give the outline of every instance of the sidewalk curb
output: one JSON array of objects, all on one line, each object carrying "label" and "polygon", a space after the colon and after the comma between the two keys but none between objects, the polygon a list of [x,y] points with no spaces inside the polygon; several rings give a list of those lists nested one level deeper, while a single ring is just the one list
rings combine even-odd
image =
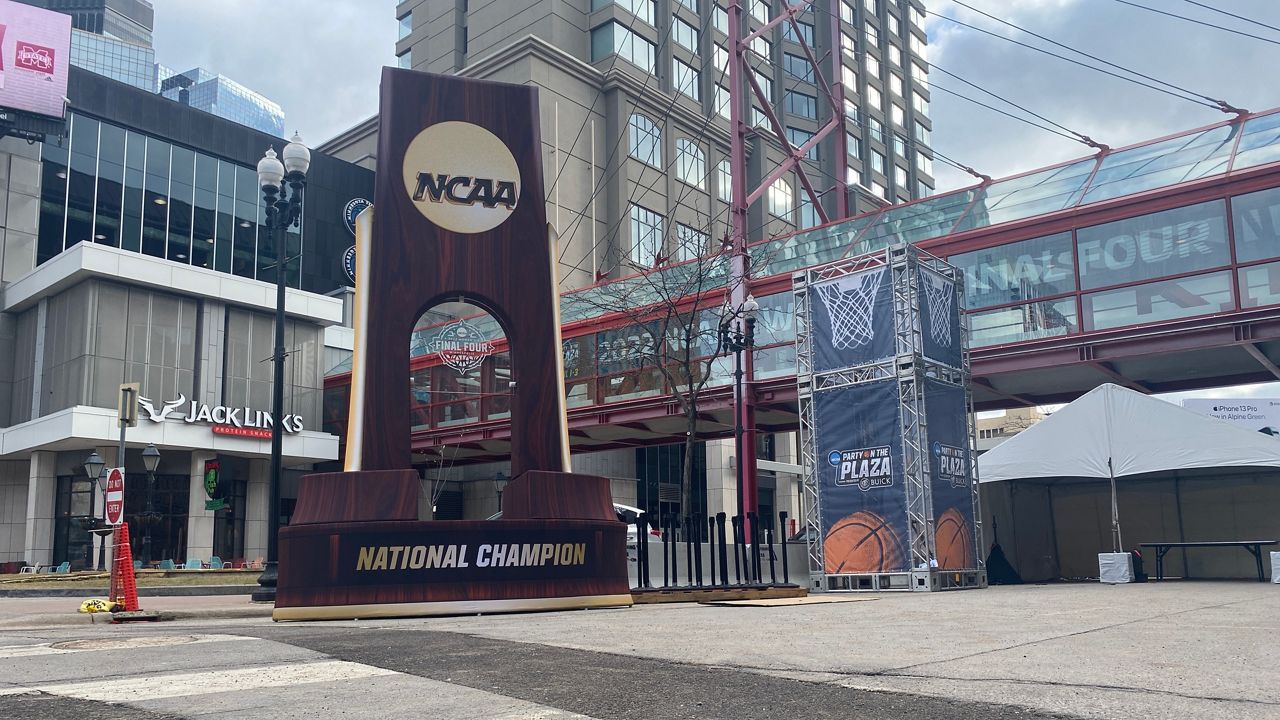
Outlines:
[{"label": "sidewalk curb", "polygon": [[[148,587],[137,587],[139,597],[177,597],[227,595],[247,595],[259,589],[260,585],[223,585]],[[106,586],[101,588],[0,588],[0,598],[72,597],[105,597],[110,592]]]},{"label": "sidewalk curb", "polygon": [[[109,624],[113,622],[113,613],[50,613],[18,616],[10,619],[0,619],[0,630],[35,629],[53,626],[88,625],[93,624]],[[270,618],[274,607],[269,605],[245,607],[163,610],[159,612],[158,622],[178,620],[207,619],[237,619]]]}]

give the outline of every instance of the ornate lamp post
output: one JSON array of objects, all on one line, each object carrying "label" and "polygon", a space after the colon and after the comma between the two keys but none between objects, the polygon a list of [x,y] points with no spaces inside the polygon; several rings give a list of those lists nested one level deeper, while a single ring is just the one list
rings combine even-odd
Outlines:
[{"label": "ornate lamp post", "polygon": [[734,353],[735,359],[734,384],[736,480],[738,510],[745,523],[746,506],[744,502],[744,468],[746,464],[744,460],[744,429],[740,410],[743,400],[743,386],[744,372],[743,353],[754,348],[754,331],[759,304],[749,293],[739,308],[732,308],[727,299],[722,311],[720,333],[721,346],[725,351]]},{"label": "ornate lamp post", "polygon": [[257,167],[266,215],[265,225],[276,248],[276,305],[273,362],[272,432],[268,530],[266,566],[258,581],[261,587],[251,595],[254,601],[271,602],[275,601],[278,557],[279,501],[282,472],[282,439],[284,362],[286,354],[284,345],[285,299],[288,260],[285,236],[285,229],[299,224],[307,172],[310,162],[310,152],[297,133],[283,150],[282,158],[278,159],[274,149],[268,149]]},{"label": "ornate lamp post", "polygon": [[504,491],[510,480],[500,469],[496,474],[493,481],[497,496],[498,508],[500,513],[502,510],[502,496]]},{"label": "ornate lamp post", "polygon": [[154,511],[153,502],[155,483],[155,472],[159,465],[160,453],[154,444],[149,443],[142,453],[144,464],[147,474],[147,491],[145,509],[142,517],[144,525],[143,556],[148,563],[155,560],[151,536],[152,529],[159,519],[160,515]]},{"label": "ornate lamp post", "polygon": [[[102,473],[105,466],[105,462],[95,449],[85,461],[83,466],[87,475],[91,482],[89,516],[88,521],[84,522],[84,528],[92,533],[99,528],[95,507],[97,494],[100,490]],[[105,539],[100,545],[99,559],[96,564],[93,559],[93,547],[91,541],[87,549],[85,561],[87,566],[92,564],[94,571],[105,562]]]}]

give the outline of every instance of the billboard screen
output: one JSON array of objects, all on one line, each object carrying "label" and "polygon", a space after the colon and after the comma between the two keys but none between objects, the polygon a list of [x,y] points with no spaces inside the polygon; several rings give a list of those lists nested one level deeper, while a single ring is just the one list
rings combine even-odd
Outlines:
[{"label": "billboard screen", "polygon": [[64,101],[67,91],[70,50],[71,16],[33,7],[10,0],[0,0],[0,109],[7,108],[60,118],[64,117]]},{"label": "billboard screen", "polygon": [[1189,398],[1182,401],[1183,407],[1209,416],[1235,424],[1243,428],[1267,434],[1276,437],[1280,437],[1280,399],[1252,398]]},{"label": "billboard screen", "polygon": [[827,390],[814,394],[815,434],[818,458],[817,474],[825,572],[829,574],[867,573],[903,571],[911,568],[898,387],[892,379]]}]

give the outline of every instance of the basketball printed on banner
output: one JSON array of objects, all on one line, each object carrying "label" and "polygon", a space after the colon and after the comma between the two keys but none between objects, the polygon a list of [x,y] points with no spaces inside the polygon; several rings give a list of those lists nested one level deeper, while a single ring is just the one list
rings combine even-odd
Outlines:
[{"label": "basketball printed on banner", "polygon": [[892,571],[900,568],[904,555],[903,542],[890,522],[875,512],[867,511],[857,511],[835,522],[826,533],[823,548],[825,572],[831,574]]}]

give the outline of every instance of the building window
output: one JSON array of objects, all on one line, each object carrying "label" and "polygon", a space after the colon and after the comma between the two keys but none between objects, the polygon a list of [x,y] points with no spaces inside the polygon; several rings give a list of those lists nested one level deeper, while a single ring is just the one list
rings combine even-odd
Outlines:
[{"label": "building window", "polygon": [[816,97],[802,93],[789,90],[784,93],[784,107],[785,111],[791,114],[812,119],[816,119],[817,115],[816,106]]},{"label": "building window", "polygon": [[681,137],[676,144],[676,165],[678,179],[701,190],[705,190],[706,164],[705,155],[695,142]]},{"label": "building window", "polygon": [[841,50],[852,59],[856,57],[856,42],[853,36],[848,33],[841,33]]},{"label": "building window", "polygon": [[866,73],[871,77],[880,78],[881,74],[880,65],[878,59],[869,53],[867,53],[864,58],[864,62]]},{"label": "building window", "polygon": [[653,44],[635,34],[625,26],[615,22],[608,22],[592,30],[592,62],[598,62],[614,54],[618,55],[640,68],[652,73],[656,68],[655,62],[656,50]]},{"label": "building window", "polygon": [[928,79],[928,75],[927,70],[920,65],[913,62],[911,65],[911,73],[913,80],[917,83],[927,87]]},{"label": "building window", "polygon": [[767,23],[771,19],[770,9],[767,0],[750,0],[750,14],[762,23]]},{"label": "building window", "polygon": [[867,14],[874,15],[878,14],[877,4],[876,0],[863,0],[864,8]]},{"label": "building window", "polygon": [[886,53],[891,64],[897,67],[902,67],[902,57],[900,48],[893,44],[889,44],[886,49]]},{"label": "building window", "polygon": [[803,193],[799,204],[798,223],[797,229],[805,229],[813,227],[819,224],[819,217],[813,204],[806,194]]},{"label": "building window", "polygon": [[861,173],[858,170],[851,166],[846,166],[846,184],[851,185],[860,185],[862,181]]},{"label": "building window", "polygon": [[729,59],[727,51],[725,48],[719,45],[713,45],[713,59],[714,67],[727,74],[728,65]]},{"label": "building window", "polygon": [[716,171],[716,183],[718,196],[722,201],[729,202],[732,196],[730,161],[726,159],[717,164]]},{"label": "building window", "polygon": [[869,22],[864,22],[864,31],[866,40],[869,47],[879,47],[879,38],[877,28]]},{"label": "building window", "polygon": [[630,209],[631,250],[630,259],[636,265],[643,268],[653,267],[658,256],[664,234],[663,225],[664,220],[661,215],[639,205],[631,204]]},{"label": "building window", "polygon": [[868,84],[866,88],[867,103],[869,106],[879,110],[883,109],[882,95],[878,89],[872,85]]},{"label": "building window", "polygon": [[896,74],[890,72],[889,79],[890,89],[893,94],[899,97],[903,97],[903,79]]},{"label": "building window", "polygon": [[806,58],[788,53],[784,53],[783,58],[783,66],[784,70],[789,76],[808,83],[814,83],[814,73],[812,64]]},{"label": "building window", "polygon": [[922,173],[932,176],[933,174],[933,160],[928,156],[922,153],[918,152],[916,154],[916,165],[918,170]]},{"label": "building window", "polygon": [[924,115],[929,115],[929,100],[917,92],[913,92],[913,107],[917,113]]},{"label": "building window", "polygon": [[908,184],[908,174],[907,170],[895,164],[894,167],[894,182],[896,187],[905,188]]},{"label": "building window", "polygon": [[403,69],[412,69],[411,51],[405,51],[405,52],[397,56],[397,67]]},{"label": "building window", "polygon": [[662,146],[661,129],[649,118],[640,114],[634,114],[630,116],[628,129],[629,155],[634,158],[655,167],[662,167]]},{"label": "building window", "polygon": [[933,193],[933,188],[922,181],[918,181],[917,186],[917,198],[929,198]]},{"label": "building window", "polygon": [[847,65],[841,64],[841,73],[842,83],[846,89],[853,90],[857,89],[857,71]]},{"label": "building window", "polygon": [[851,133],[846,131],[846,136],[847,152],[850,157],[857,158],[861,158],[861,140]]},{"label": "building window", "polygon": [[894,35],[900,35],[900,24],[898,19],[891,13],[886,14],[886,24],[889,31]]},{"label": "building window", "polygon": [[761,36],[752,40],[750,44],[751,49],[764,63],[771,63],[772,49],[771,43],[765,37]]},{"label": "building window", "polygon": [[700,73],[689,65],[680,60],[673,58],[673,87],[679,92],[695,100],[701,100],[700,87]]},{"label": "building window", "polygon": [[715,111],[726,120],[730,119],[730,95],[728,89],[721,85],[716,84],[714,92]]},{"label": "building window", "polygon": [[920,10],[918,10],[914,5],[908,5],[908,17],[909,21],[913,26],[922,28],[924,24],[924,17]]},{"label": "building window", "polygon": [[675,259],[679,261],[692,260],[700,256],[708,250],[709,240],[708,234],[689,226],[678,223],[676,228],[677,246],[675,253]]},{"label": "building window", "polygon": [[852,25],[855,23],[855,7],[847,0],[842,0],[840,8],[840,12],[841,20],[845,23]]},{"label": "building window", "polygon": [[894,134],[893,145],[894,153],[900,157],[907,157],[907,143],[906,139],[899,135]]},{"label": "building window", "polygon": [[799,36],[796,35],[796,31],[790,22],[783,23],[783,39],[792,42],[798,43],[803,39],[804,44],[812,47],[814,43],[814,25],[797,19],[795,24],[799,29]]},{"label": "building window", "polygon": [[[788,140],[797,150],[814,137],[814,133],[797,128],[791,127],[786,128]],[[819,158],[819,150],[820,144],[814,144],[804,156],[807,159],[817,161]]]},{"label": "building window", "polygon": [[717,5],[713,7],[712,15],[713,25],[715,29],[727,35],[728,27],[728,20],[727,11],[722,7]]},{"label": "building window", "polygon": [[875,117],[867,117],[867,125],[870,137],[874,140],[883,142],[883,131],[881,123]]},{"label": "building window", "polygon": [[673,18],[672,34],[676,42],[687,49],[696,54],[699,52],[699,34],[697,29],[679,17]]},{"label": "building window", "polygon": [[771,105],[774,97],[773,92],[773,82],[771,77],[754,68],[750,68],[752,73],[760,87],[761,91]]},{"label": "building window", "polygon": [[894,125],[900,127],[905,126],[905,110],[895,103],[891,105],[891,118]]},{"label": "building window", "polygon": [[699,12],[699,5],[698,0],[677,0],[679,4],[692,11],[693,13],[698,14]]},{"label": "building window", "polygon": [[919,121],[915,121],[914,124],[915,131],[914,136],[918,142],[928,145],[930,142],[930,129]]},{"label": "building window", "polygon": [[656,13],[655,8],[656,4],[655,0],[592,0],[592,11],[599,10],[611,4],[619,6],[650,25],[654,25]]},{"label": "building window", "polygon": [[791,222],[794,205],[794,197],[791,185],[786,178],[778,178],[770,187],[768,191],[768,199],[769,211],[772,215]]},{"label": "building window", "polygon": [[873,150],[871,153],[871,166],[874,171],[884,174],[886,170],[885,156],[878,151]]},{"label": "building window", "polygon": [[870,188],[873,194],[882,199],[887,199],[886,188],[880,183],[872,180]]},{"label": "building window", "polygon": [[411,12],[398,19],[398,40],[402,40],[410,35],[412,31],[412,14]]}]

